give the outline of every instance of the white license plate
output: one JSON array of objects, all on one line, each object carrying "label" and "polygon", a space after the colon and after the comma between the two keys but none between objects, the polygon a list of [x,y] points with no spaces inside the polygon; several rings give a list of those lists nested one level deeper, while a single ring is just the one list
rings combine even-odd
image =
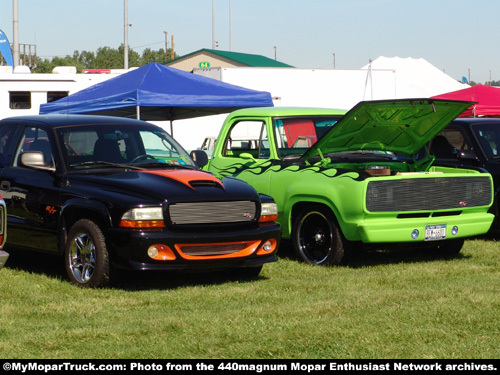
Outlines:
[{"label": "white license plate", "polygon": [[425,241],[446,239],[446,225],[444,224],[442,225],[430,225],[426,226],[425,231]]}]

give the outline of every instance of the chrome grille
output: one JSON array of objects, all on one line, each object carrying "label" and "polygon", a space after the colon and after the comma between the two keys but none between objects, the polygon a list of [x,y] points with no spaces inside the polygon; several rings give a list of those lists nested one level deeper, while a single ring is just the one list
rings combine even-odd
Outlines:
[{"label": "chrome grille", "polygon": [[488,177],[442,177],[438,178],[421,178],[394,180],[369,181],[366,196],[366,206],[368,211],[375,212],[427,211],[450,209],[465,209],[469,207],[485,206],[491,203],[492,190],[491,181]]},{"label": "chrome grille", "polygon": [[176,225],[191,224],[195,225],[200,224],[210,224],[244,222],[250,222],[254,220],[257,212],[257,206],[255,202],[249,201],[226,201],[224,202],[199,202],[179,203],[173,204],[169,206],[169,214],[172,224]]},{"label": "chrome grille", "polygon": [[228,244],[209,244],[205,246],[199,245],[195,245],[191,246],[189,245],[185,245],[181,247],[183,253],[192,256],[206,256],[223,255],[236,253],[246,248],[247,244],[244,242],[235,244],[234,243]]}]

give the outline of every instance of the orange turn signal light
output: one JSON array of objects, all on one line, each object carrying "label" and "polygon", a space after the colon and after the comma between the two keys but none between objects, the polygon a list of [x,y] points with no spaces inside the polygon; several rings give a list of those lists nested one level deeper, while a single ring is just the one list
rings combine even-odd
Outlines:
[{"label": "orange turn signal light", "polygon": [[134,229],[138,229],[147,230],[164,228],[165,226],[164,222],[161,220],[121,220],[120,223],[120,227]]},{"label": "orange turn signal light", "polygon": [[259,220],[259,223],[265,223],[276,222],[278,219],[278,215],[264,215],[266,216],[261,216]]}]

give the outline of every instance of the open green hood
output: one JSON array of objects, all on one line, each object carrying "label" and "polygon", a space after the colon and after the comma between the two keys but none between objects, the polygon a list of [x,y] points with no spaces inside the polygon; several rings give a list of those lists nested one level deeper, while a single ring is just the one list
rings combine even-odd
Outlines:
[{"label": "open green hood", "polygon": [[411,157],[417,153],[426,143],[432,139],[453,120],[473,103],[469,102],[429,99],[405,99],[401,100],[368,101],[360,102],[354,107],[316,143],[304,154],[302,158],[307,158],[321,154],[346,151],[369,150],[389,151]]}]

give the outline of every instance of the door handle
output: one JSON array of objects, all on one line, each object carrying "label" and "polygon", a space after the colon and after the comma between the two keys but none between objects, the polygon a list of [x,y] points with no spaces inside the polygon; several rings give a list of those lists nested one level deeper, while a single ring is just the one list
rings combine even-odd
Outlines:
[{"label": "door handle", "polygon": [[8,181],[1,181],[0,184],[0,188],[3,190],[9,190],[11,186],[10,182]]}]

